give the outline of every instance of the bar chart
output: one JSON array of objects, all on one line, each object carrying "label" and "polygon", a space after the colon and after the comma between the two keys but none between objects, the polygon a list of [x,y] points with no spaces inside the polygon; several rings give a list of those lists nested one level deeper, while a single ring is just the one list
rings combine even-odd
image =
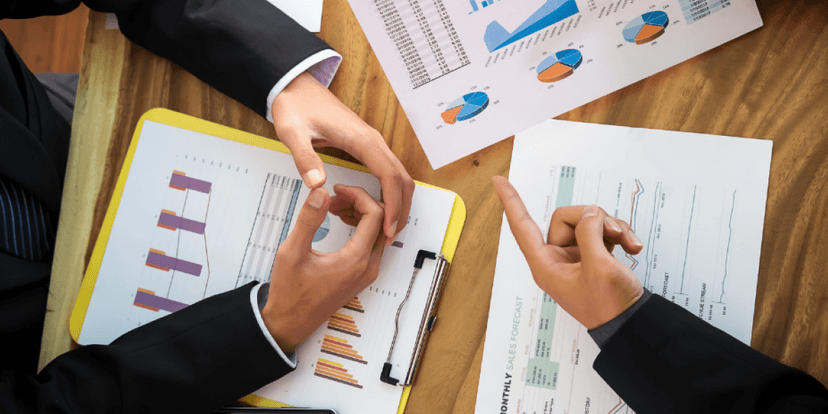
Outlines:
[{"label": "bar chart", "polygon": [[201,222],[177,216],[175,212],[168,210],[162,209],[159,216],[158,227],[164,228],[175,231],[175,230],[179,229],[198,234],[204,234],[206,223]]},{"label": "bar chart", "polygon": [[140,288],[138,287],[133,305],[142,308],[155,312],[162,310],[172,313],[188,306],[187,304],[179,302],[166,298],[155,295],[155,292]]},{"label": "bar chart", "polygon": [[357,337],[361,337],[359,330],[353,317],[339,312],[331,316],[328,322],[328,328],[339,332]]},{"label": "bar chart", "polygon": [[349,344],[347,340],[341,338],[325,334],[321,348],[321,352],[324,353],[362,364],[367,364],[368,362],[364,360],[362,356],[354,349],[353,345]]},{"label": "bar chart", "polygon": [[173,171],[169,185],[169,187],[182,191],[189,189],[207,194],[210,193],[212,183],[186,176],[186,173],[179,171]]},{"label": "bar chart", "polygon": [[347,303],[344,307],[346,309],[361,313],[365,313],[362,305],[358,297],[355,297]]},{"label": "bar chart", "polygon": [[173,257],[167,255],[166,252],[150,248],[147,257],[146,265],[153,268],[168,272],[171,270],[180,272],[194,276],[201,276],[202,265]]},{"label": "bar chart", "polygon": [[318,358],[316,364],[314,375],[322,378],[361,389],[364,387],[358,383],[358,382],[341,363],[334,362],[323,358]]}]

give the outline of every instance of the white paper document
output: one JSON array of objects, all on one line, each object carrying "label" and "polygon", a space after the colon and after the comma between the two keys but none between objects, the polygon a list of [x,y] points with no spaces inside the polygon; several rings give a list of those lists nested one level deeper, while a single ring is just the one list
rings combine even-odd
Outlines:
[{"label": "white paper document", "polygon": [[267,0],[274,5],[310,32],[317,33],[321,31],[321,23],[323,8],[323,0]]},{"label": "white paper document", "polygon": [[[288,235],[309,192],[302,181],[290,155],[145,120],[79,339],[80,344],[107,344],[126,332],[190,305],[202,299],[256,281],[269,281],[276,250]],[[298,366],[294,372],[256,392],[260,396],[296,406],[332,408],[343,414],[371,412],[396,414],[403,388],[380,382],[380,374],[392,341],[395,314],[408,288],[419,249],[440,253],[456,194],[444,190],[416,186],[408,224],[392,245],[384,249],[378,280],[341,309],[297,349]],[[392,359],[392,377],[405,378],[436,265],[435,260],[426,260],[402,313],[399,334]],[[313,250],[335,252],[348,241],[355,229],[330,213],[314,236]],[[326,164],[328,190],[332,196],[334,183],[360,186],[378,199],[381,185],[372,174]]]},{"label": "white paper document", "polygon": [[568,111],[663,70],[760,27],[762,23],[754,0],[456,0],[349,0],[432,166],[438,168],[517,133],[542,121]]},{"label": "white paper document", "polygon": [[[631,268],[643,285],[653,293],[664,297],[749,345],[751,335],[772,145],[769,141],[578,123],[551,120],[516,135],[509,179],[518,191],[529,212],[546,237],[551,216],[557,207],[595,203],[613,216],[627,221],[645,246],[638,255],[628,255],[618,246],[613,251],[617,259]],[[538,287],[504,217],[502,225],[475,412],[528,413],[628,413],[632,411],[591,368],[599,350],[584,326],[572,318]]]}]

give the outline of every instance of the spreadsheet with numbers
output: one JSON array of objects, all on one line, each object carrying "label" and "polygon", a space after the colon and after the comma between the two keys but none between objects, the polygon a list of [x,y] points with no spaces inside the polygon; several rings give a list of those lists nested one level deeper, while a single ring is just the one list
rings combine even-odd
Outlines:
[{"label": "spreadsheet with numbers", "polygon": [[711,49],[761,26],[762,22],[753,0],[452,0],[349,0],[432,166],[438,168],[517,133],[544,120],[561,114]]}]

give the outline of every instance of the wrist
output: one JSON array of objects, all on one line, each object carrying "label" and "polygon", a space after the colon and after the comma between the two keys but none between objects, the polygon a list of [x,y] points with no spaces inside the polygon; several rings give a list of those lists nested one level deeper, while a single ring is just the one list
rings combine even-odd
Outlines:
[{"label": "wrist", "polygon": [[295,324],[284,323],[296,319],[289,316],[281,317],[278,312],[269,305],[270,301],[264,308],[261,313],[262,319],[268,331],[282,351],[287,355],[293,354],[303,339],[301,335],[297,335]]}]

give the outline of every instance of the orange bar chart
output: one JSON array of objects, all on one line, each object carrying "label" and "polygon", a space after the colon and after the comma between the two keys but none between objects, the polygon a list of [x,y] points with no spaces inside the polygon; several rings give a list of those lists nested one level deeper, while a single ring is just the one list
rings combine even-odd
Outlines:
[{"label": "orange bar chart", "polygon": [[364,313],[364,309],[361,304],[361,303],[358,298],[359,297],[355,297],[347,303],[343,308],[347,309],[361,313]]},{"label": "orange bar chart", "polygon": [[323,340],[321,352],[340,357],[348,360],[367,365],[367,361],[353,349],[353,345],[348,344],[347,340],[329,335],[325,335]]},{"label": "orange bar chart", "polygon": [[347,315],[338,312],[331,316],[328,322],[328,328],[339,332],[358,337],[361,337],[361,335],[352,316]]},{"label": "orange bar chart", "polygon": [[316,376],[343,384],[362,389],[363,385],[359,385],[358,381],[354,379],[352,375],[348,374],[348,370],[344,368],[342,364],[327,360],[322,358],[318,358],[315,369],[314,374]]}]

